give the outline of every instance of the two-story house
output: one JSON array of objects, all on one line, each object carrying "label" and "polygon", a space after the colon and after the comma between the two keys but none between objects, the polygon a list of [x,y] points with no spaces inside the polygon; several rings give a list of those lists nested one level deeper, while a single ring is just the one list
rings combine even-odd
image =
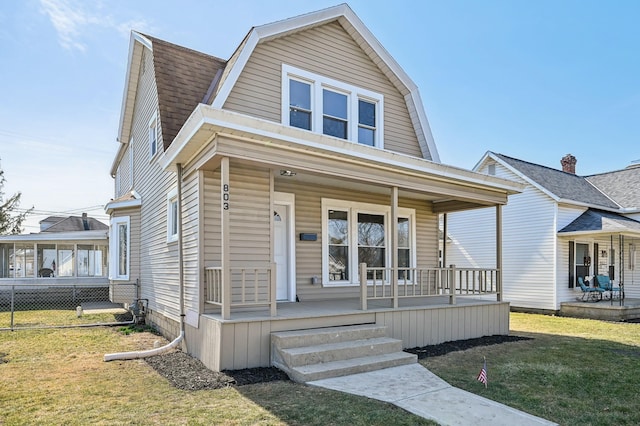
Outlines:
[{"label": "two-story house", "polygon": [[[272,365],[270,335],[276,332],[358,324],[386,325],[387,334],[402,341],[404,348],[457,339],[508,333],[508,305],[500,300],[499,269],[466,271],[465,279],[438,265],[438,214],[488,205],[498,211],[522,186],[504,179],[441,164],[417,86],[346,4],[331,8],[252,28],[229,59],[220,59],[136,32],[132,33],[119,133],[119,149],[111,170],[116,182],[114,199],[106,206],[111,218],[111,281],[114,287],[138,281],[140,298],[148,299],[148,319],[169,338],[184,333],[186,350],[214,370]],[[476,277],[483,274],[486,287],[473,289]],[[494,229],[501,229],[499,220],[490,222]]]}]

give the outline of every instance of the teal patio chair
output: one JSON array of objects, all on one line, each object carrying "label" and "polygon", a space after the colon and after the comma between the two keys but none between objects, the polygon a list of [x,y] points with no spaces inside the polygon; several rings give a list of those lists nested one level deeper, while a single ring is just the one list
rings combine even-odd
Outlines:
[{"label": "teal patio chair", "polygon": [[582,277],[578,277],[578,283],[582,291],[582,301],[589,302],[596,302],[602,300],[602,296],[605,291],[604,289],[597,287],[588,287],[584,282]]}]

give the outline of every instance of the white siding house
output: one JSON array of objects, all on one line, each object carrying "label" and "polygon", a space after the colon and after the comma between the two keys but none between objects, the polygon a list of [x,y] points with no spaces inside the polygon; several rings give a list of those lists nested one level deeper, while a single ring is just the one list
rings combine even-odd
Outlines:
[{"label": "white siding house", "polygon": [[[503,208],[503,281],[504,297],[516,308],[558,312],[561,302],[572,302],[583,295],[576,282],[578,276],[609,275],[617,283],[623,282],[626,297],[640,297],[639,275],[634,266],[635,247],[640,240],[640,224],[636,221],[640,207],[640,196],[632,196],[640,181],[640,168],[636,167],[594,176],[581,177],[569,170],[562,171],[516,159],[489,151],[475,167],[474,171],[512,179],[526,185],[521,193],[510,196],[508,205]],[[490,208],[453,213],[447,216],[447,240],[446,263],[458,266],[494,267],[483,248],[492,245],[492,229],[487,223],[493,212]],[[574,249],[569,256],[571,245],[585,251],[592,260],[585,271],[581,269],[585,260]],[[619,251],[622,246],[627,253],[621,264],[621,258],[611,259],[611,252]],[[590,215],[596,218],[588,223],[585,219]],[[617,192],[624,195],[616,197]]]}]

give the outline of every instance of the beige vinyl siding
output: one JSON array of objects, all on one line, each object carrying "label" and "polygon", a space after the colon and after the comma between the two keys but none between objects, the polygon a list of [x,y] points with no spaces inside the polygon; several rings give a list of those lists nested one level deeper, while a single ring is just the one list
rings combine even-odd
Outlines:
[{"label": "beige vinyl siding", "polygon": [[[253,272],[248,270],[255,266],[266,267],[271,261],[270,227],[272,213],[270,207],[270,169],[244,166],[233,160],[230,163],[229,179],[230,243],[229,251],[231,268],[248,268],[246,278],[253,281]],[[202,197],[201,197],[204,233],[202,243],[205,252],[200,264],[204,266],[221,266],[220,175],[219,170],[215,172],[202,172]],[[231,277],[233,298],[234,302],[240,302],[240,272],[234,272]],[[260,285],[259,293],[265,294],[267,277],[264,273],[259,276]]]},{"label": "beige vinyl siding", "polygon": [[294,315],[295,318],[264,318],[252,320],[219,321],[209,316],[202,316],[199,329],[186,327],[190,353],[198,358],[209,368],[215,371],[240,369],[258,367],[266,367],[271,365],[270,353],[271,345],[270,333],[280,331],[296,330],[357,324],[376,324],[386,326],[389,337],[402,340],[402,348],[412,348],[452,341],[495,335],[506,335],[509,331],[509,303],[466,304],[408,308],[397,310],[362,311],[354,313],[308,317]]},{"label": "beige vinyl siding", "polygon": [[[176,188],[177,182],[175,173],[164,172],[158,164],[157,159],[163,149],[161,123],[158,127],[158,154],[153,160],[150,156],[148,133],[149,122],[158,109],[158,99],[151,53],[147,50],[144,55],[144,61],[138,81],[138,91],[135,103],[132,130],[134,157],[134,167],[136,175],[136,192],[141,195],[142,204],[140,208],[141,219],[139,236],[140,248],[140,275],[141,297],[149,299],[149,308],[158,314],[167,316],[176,321],[180,319],[179,299],[178,294],[179,285],[178,276],[178,243],[167,243],[167,193]],[[121,163],[129,162],[126,155]]]},{"label": "beige vinyl siding", "polygon": [[[319,284],[311,284],[311,278],[315,276],[322,277],[322,213],[321,206],[322,198],[338,199],[353,202],[378,204],[388,206],[390,202],[390,196],[363,192],[356,192],[335,187],[315,185],[303,185],[276,179],[275,188],[277,192],[295,193],[295,215],[296,219],[294,244],[296,244],[296,278],[297,294],[301,300],[308,300],[334,298],[347,296],[356,297],[359,290],[356,286],[346,287],[324,287]],[[428,209],[426,202],[401,198],[398,206],[416,209],[416,233],[417,267],[437,267],[437,216]],[[296,237],[301,233],[315,233],[318,237],[317,241],[301,241]]]},{"label": "beige vinyl siding", "polygon": [[201,183],[200,182],[200,173],[193,172],[188,175],[183,177],[182,190],[182,208],[179,219],[182,224],[183,259],[184,277],[184,292],[185,308],[196,312],[200,312],[200,284],[202,277],[202,272],[200,268],[200,238],[199,234],[200,226],[200,215],[199,196]]},{"label": "beige vinyl siding", "polygon": [[201,207],[203,218],[203,247],[204,253],[203,262],[205,267],[221,266],[221,240],[220,225],[221,221],[220,210],[220,173],[218,169],[216,172],[204,171],[202,179],[203,183],[201,203]]},{"label": "beige vinyl siding", "polygon": [[132,180],[133,178],[131,167],[130,157],[132,149],[132,147],[128,146],[120,162],[117,170],[118,182],[118,188],[116,188],[116,198],[117,198],[125,194],[131,190],[133,182]]},{"label": "beige vinyl siding", "polygon": [[325,25],[262,43],[257,46],[226,101],[224,108],[276,122],[281,123],[281,75],[283,63],[384,95],[384,145],[385,149],[419,157],[423,157],[403,95],[396,88],[355,42],[339,23],[334,22]]},{"label": "beige vinyl siding", "polygon": [[232,267],[250,264],[264,264],[270,262],[270,228],[272,213],[270,209],[270,176],[269,169],[239,166],[236,162],[230,161],[230,229],[231,233],[230,244],[230,258]]}]

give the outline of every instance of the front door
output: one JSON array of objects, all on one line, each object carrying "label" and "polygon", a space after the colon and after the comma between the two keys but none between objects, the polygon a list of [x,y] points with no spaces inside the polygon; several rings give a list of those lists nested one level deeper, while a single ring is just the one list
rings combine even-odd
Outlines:
[{"label": "front door", "polygon": [[274,261],[276,265],[276,299],[279,301],[295,301],[295,275],[294,268],[295,262],[294,257],[293,226],[294,216],[293,212],[294,204],[294,194],[280,193],[276,192],[274,202],[273,222],[274,226],[274,236],[273,245]]}]

